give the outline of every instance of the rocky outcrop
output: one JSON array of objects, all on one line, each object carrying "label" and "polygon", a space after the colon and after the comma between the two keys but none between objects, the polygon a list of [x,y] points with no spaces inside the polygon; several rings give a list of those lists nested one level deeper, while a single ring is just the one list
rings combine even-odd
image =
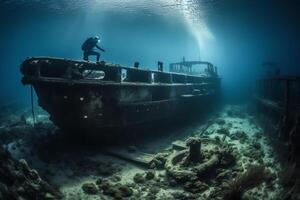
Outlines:
[{"label": "rocky outcrop", "polygon": [[98,179],[96,183],[103,194],[113,197],[115,199],[122,199],[128,197],[129,197],[133,194],[133,190],[127,185],[126,185],[119,183],[113,183],[110,181],[106,179]]},{"label": "rocky outcrop", "polygon": [[50,185],[41,178],[36,170],[30,168],[25,160],[16,161],[12,158],[10,154],[1,147],[0,148],[0,199],[6,199],[17,200],[21,199],[28,200],[36,199],[45,200],[50,200],[61,199],[62,195],[59,190]]}]

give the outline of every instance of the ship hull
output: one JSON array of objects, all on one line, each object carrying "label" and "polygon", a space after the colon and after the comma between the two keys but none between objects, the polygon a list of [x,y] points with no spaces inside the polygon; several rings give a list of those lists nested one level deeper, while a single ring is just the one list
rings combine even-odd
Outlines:
[{"label": "ship hull", "polygon": [[[205,95],[197,95],[183,96],[179,98],[144,102],[118,102],[117,99],[107,99],[107,91],[114,91],[115,94],[127,89],[121,88],[112,88],[108,86],[101,86],[93,88],[93,89],[82,86],[72,86],[41,84],[36,84],[34,87],[38,97],[40,106],[50,114],[50,118],[56,125],[69,132],[79,131],[78,130],[93,134],[103,129],[120,128],[158,121],[162,121],[173,118],[173,119],[201,114],[201,112],[210,106],[213,106],[216,102],[217,96],[209,94]],[[172,90],[169,86],[166,90]],[[143,90],[151,90],[150,88]]]}]

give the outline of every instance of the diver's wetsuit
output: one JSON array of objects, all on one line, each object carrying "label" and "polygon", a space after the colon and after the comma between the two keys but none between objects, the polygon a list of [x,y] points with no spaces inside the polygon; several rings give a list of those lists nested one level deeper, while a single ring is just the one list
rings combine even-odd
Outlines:
[{"label": "diver's wetsuit", "polygon": [[83,54],[84,55],[83,58],[84,60],[88,60],[88,56],[92,55],[96,55],[97,57],[97,61],[99,61],[100,57],[100,53],[94,50],[95,47],[100,50],[104,52],[105,50],[100,47],[97,45],[98,41],[98,39],[91,37],[92,38],[88,38],[82,45],[82,50],[84,51]]}]

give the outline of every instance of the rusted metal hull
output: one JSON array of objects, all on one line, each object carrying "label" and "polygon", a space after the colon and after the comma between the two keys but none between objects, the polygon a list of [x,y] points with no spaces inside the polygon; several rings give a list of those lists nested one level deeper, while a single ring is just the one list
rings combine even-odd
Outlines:
[{"label": "rusted metal hull", "polygon": [[[116,76],[119,81],[104,80],[96,80],[81,78],[77,79],[71,78],[52,77],[39,75],[38,71],[32,72],[32,68],[37,68],[35,64],[25,62],[22,69],[24,75],[23,79],[23,83],[33,85],[39,100],[39,105],[49,113],[53,122],[63,129],[71,132],[80,131],[85,133],[102,134],[101,129],[127,127],[145,123],[149,123],[199,113],[207,107],[215,103],[219,94],[219,85],[220,81],[218,77],[209,78],[204,76],[200,81],[192,82],[187,82],[186,77],[175,74],[177,82],[174,82],[173,74],[160,72],[158,78],[166,78],[159,82],[147,79],[148,75],[145,81],[138,81],[130,80],[122,81],[117,77],[120,76],[119,69],[106,65],[97,67],[113,77],[115,76],[109,67],[116,71]],[[42,68],[45,63],[40,63],[38,68]],[[62,68],[67,62],[61,61]],[[147,73],[159,73],[157,72],[147,71]],[[132,73],[139,73],[142,71],[139,70]],[[32,74],[28,74],[28,69]]]},{"label": "rusted metal hull", "polygon": [[300,161],[299,153],[300,153],[300,106],[300,77],[292,76],[276,76],[272,77],[268,77],[261,79],[257,81],[257,86],[255,98],[256,102],[257,110],[261,121],[265,131],[270,133],[273,140],[277,142],[284,147],[287,152],[284,156],[284,160],[295,160]]}]

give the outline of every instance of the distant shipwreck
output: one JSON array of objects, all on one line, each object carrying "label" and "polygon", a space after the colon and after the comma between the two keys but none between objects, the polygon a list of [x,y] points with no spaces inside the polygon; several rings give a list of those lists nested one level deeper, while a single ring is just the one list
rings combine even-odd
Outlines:
[{"label": "distant shipwreck", "polygon": [[[215,103],[220,89],[220,79],[217,73],[217,69],[210,62],[190,61],[184,61],[170,64],[169,72],[163,72],[163,63],[158,62],[158,71],[143,69],[139,68],[139,63],[135,63],[133,67],[128,67],[101,62],[97,62],[77,61],[57,58],[45,57],[28,58],[21,64],[22,80],[23,84],[29,84],[33,86],[39,99],[39,105],[50,114],[50,119],[58,126],[64,130],[73,132],[80,131],[99,134],[99,130],[106,128],[118,128],[134,126],[140,124],[177,117],[185,118],[186,116],[201,112],[206,108]],[[200,73],[199,68],[205,69]]]}]

